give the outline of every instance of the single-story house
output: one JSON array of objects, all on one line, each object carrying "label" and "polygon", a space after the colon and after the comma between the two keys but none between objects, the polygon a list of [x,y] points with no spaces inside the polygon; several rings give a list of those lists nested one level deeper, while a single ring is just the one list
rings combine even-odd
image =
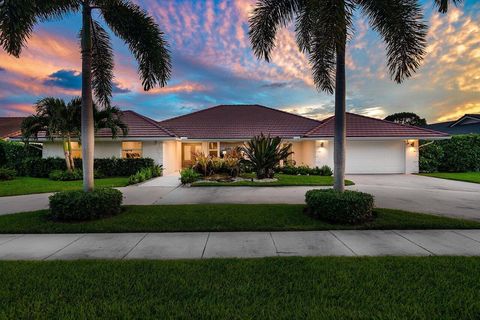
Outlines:
[{"label": "single-story house", "polygon": [[[113,141],[108,130],[100,130],[96,135],[95,158],[118,157],[150,157],[163,166],[165,173],[172,173],[191,165],[194,152],[202,152],[214,156],[220,156],[229,150],[262,133],[273,136],[280,136],[286,142],[292,143],[292,160],[298,165],[318,166],[327,165],[333,168],[333,156],[334,116],[321,121],[258,105],[221,105],[158,122],[133,111],[124,111],[122,116],[129,128],[128,136],[120,136]],[[446,139],[450,135],[432,130],[399,124],[347,112],[346,122],[347,126],[346,169],[347,174],[376,174],[415,173],[419,171],[418,140]],[[57,141],[49,141],[43,137],[43,157],[63,157],[62,144]],[[74,156],[81,157],[81,149],[79,143],[74,143]]]},{"label": "single-story house", "polygon": [[474,134],[480,134],[480,114],[465,114],[457,120],[432,124],[425,126],[425,128],[437,131],[446,133],[451,135]]}]

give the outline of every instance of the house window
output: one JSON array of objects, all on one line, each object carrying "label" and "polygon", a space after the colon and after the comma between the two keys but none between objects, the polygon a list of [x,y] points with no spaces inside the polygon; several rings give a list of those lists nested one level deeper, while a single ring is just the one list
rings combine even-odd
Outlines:
[{"label": "house window", "polygon": [[143,142],[128,141],[124,141],[126,142],[122,142],[122,158],[141,158],[143,154],[142,143]]},{"label": "house window", "polygon": [[78,142],[71,142],[71,150],[72,158],[82,158],[82,153],[81,144]]},{"label": "house window", "polygon": [[218,157],[219,155],[219,143],[217,142],[209,142],[208,145],[208,151],[210,156],[213,157]]}]

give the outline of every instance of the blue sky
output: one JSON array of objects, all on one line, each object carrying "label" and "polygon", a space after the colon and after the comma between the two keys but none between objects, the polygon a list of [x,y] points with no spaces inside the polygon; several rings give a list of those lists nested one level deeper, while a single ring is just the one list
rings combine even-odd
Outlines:
[{"label": "blue sky", "polygon": [[[131,109],[156,119],[163,119],[219,104],[261,104],[315,118],[321,119],[333,113],[333,96],[317,91],[313,85],[308,62],[296,47],[290,27],[279,31],[277,45],[271,63],[259,61],[253,56],[248,39],[248,16],[254,0],[170,1],[138,0],[137,3],[152,15],[165,33],[172,53],[173,65],[173,76],[167,87],[146,93],[142,89],[136,70],[136,62],[122,41],[114,37],[115,61],[115,74],[114,103],[124,109]],[[480,113],[480,4],[473,0],[467,0],[461,8],[452,10],[446,15],[440,15],[433,10],[430,0],[422,2],[429,27],[427,55],[421,68],[412,78],[400,85],[390,81],[386,66],[384,45],[376,33],[369,28],[368,21],[358,14],[355,20],[355,33],[348,44],[347,65],[347,102],[349,111],[381,118],[393,112],[414,111],[432,122],[452,119],[464,113]],[[67,99],[80,94],[80,57],[77,36],[80,25],[80,15],[72,15],[63,20],[41,24],[36,29],[20,59],[13,58],[0,51],[0,115],[24,115],[33,112],[32,103],[45,96],[57,96]]]}]

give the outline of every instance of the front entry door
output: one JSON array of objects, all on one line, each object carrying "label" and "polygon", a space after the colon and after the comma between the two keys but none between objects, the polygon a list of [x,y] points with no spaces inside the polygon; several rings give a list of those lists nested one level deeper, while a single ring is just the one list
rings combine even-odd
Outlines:
[{"label": "front entry door", "polygon": [[192,167],[194,158],[195,153],[198,153],[202,151],[202,144],[200,143],[183,143],[182,146],[182,168]]}]

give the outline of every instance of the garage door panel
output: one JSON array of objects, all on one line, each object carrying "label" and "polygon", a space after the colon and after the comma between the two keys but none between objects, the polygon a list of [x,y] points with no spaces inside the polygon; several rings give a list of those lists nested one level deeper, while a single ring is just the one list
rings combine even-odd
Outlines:
[{"label": "garage door panel", "polygon": [[399,141],[347,141],[346,170],[347,174],[384,174],[405,173],[405,146],[403,140]]}]

